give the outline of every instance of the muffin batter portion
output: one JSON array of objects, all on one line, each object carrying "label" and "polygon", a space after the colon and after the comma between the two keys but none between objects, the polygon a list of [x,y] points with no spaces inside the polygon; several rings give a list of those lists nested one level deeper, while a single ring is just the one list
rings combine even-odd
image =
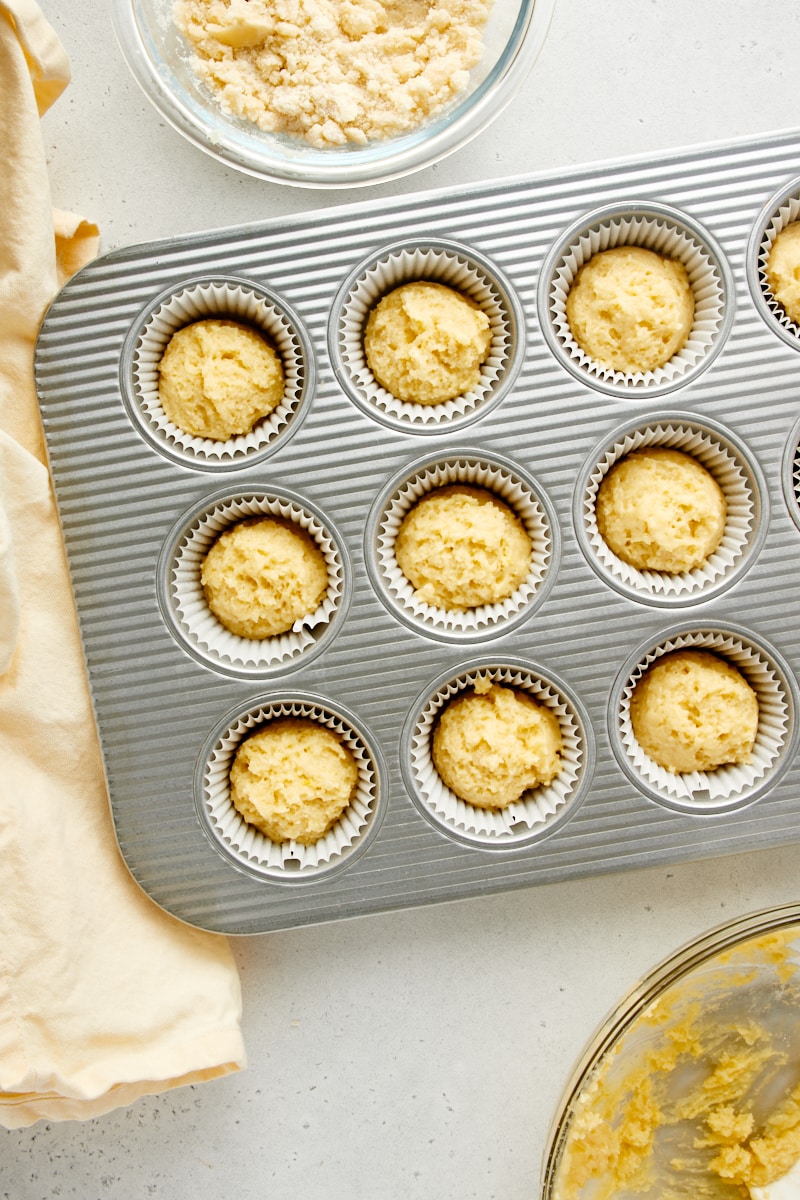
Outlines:
[{"label": "muffin batter portion", "polygon": [[627,373],[648,372],[663,366],[685,345],[694,321],[694,295],[686,269],[682,263],[639,246],[619,246],[596,254],[580,268],[567,297],[566,314],[573,337],[583,351],[604,367]]},{"label": "muffin batter portion", "polygon": [[786,226],[777,234],[769,253],[766,266],[767,282],[774,299],[781,305],[789,319],[796,323],[800,323],[800,221],[796,221]]},{"label": "muffin batter portion", "polygon": [[244,638],[261,639],[288,632],[298,620],[316,611],[328,588],[328,570],[323,554],[313,539],[295,523],[274,516],[239,522],[223,532],[212,545],[201,567],[201,580],[208,605],[219,621],[232,632]]},{"label": "muffin batter portion", "polygon": [[531,566],[532,544],[525,527],[510,507],[487,489],[455,484],[436,489],[421,498],[406,515],[399,528],[395,544],[395,555],[401,570],[413,585],[420,600],[434,607],[459,610],[498,602],[510,596],[528,576]]},{"label": "muffin batter portion", "polygon": [[384,296],[369,315],[365,329],[364,348],[367,364],[380,385],[400,401],[429,405],[439,404],[469,392],[479,384],[482,365],[489,353],[492,337],[488,315],[457,290],[435,282],[420,281],[402,285]]},{"label": "muffin batter portion", "polygon": [[250,432],[257,422],[276,408],[284,395],[285,383],[281,360],[270,344],[252,328],[230,320],[210,319],[193,322],[175,332],[168,343],[159,365],[159,400],[168,419],[182,431],[197,437],[221,440]]},{"label": "muffin batter portion", "polygon": [[630,701],[630,715],[634,734],[642,749],[659,765],[674,773],[712,770],[725,764],[746,763],[751,759],[759,722],[759,706],[756,694],[736,667],[722,657],[703,649],[686,649],[665,654],[648,669],[636,685]]},{"label": "muffin batter portion", "polygon": [[237,749],[230,771],[231,801],[243,817],[276,843],[293,840],[306,845],[314,844],[338,821],[352,800],[358,780],[358,768],[353,754],[336,733],[310,718],[281,718],[270,722],[245,739]]},{"label": "muffin batter portion", "polygon": [[561,769],[562,741],[559,720],[546,705],[538,703],[522,690],[479,681],[474,688],[458,695],[447,704],[437,722],[432,741],[432,760],[444,783],[461,799],[479,808],[502,809],[519,800],[527,790],[551,783]]},{"label": "muffin batter portion", "polygon": [[295,135],[322,149],[386,138],[412,130],[453,100],[467,86],[469,71],[480,61],[483,51],[483,32],[493,0],[177,0],[174,9],[176,24],[193,45],[195,69],[200,79],[210,87],[223,109],[270,133]]},{"label": "muffin batter portion", "polygon": [[605,476],[598,490],[596,505],[597,529],[612,551],[625,562],[638,569],[678,573],[698,568],[717,550],[725,530],[727,506],[723,491],[709,471],[693,456],[669,448],[652,447],[632,452],[617,462]]}]

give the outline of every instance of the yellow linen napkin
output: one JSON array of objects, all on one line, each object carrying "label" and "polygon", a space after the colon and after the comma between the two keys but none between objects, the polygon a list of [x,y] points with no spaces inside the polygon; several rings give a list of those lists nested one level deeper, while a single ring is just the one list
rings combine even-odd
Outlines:
[{"label": "yellow linen napkin", "polygon": [[33,377],[33,352],[39,324],[60,283],[97,252],[97,228],[52,209],[39,118],[69,82],[69,68],[62,46],[34,0],[0,0],[0,123],[4,147],[0,185],[0,1125],[16,1129],[40,1120],[85,1119],[131,1102],[142,1095],[219,1076],[244,1066],[239,979],[227,939],[182,925],[149,900],[129,875],[116,846],[63,547],[48,473]]}]

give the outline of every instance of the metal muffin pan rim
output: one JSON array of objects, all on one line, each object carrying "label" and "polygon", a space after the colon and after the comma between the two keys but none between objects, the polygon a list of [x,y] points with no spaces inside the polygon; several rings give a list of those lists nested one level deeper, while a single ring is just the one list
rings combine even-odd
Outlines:
[{"label": "metal muffin pan rim", "polygon": [[[755,213],[791,154],[800,156],[800,136],[785,134],[714,149],[473,185],[456,195],[443,190],[273,220],[111,251],[78,273],[51,305],[37,343],[37,385],[110,787],[112,812],[123,857],[137,882],[159,905],[187,923],[225,933],[252,934],[550,882],[800,841],[800,760],[754,806],[705,820],[660,808],[632,786],[610,751],[607,724],[608,686],[630,644],[654,632],[660,613],[601,586],[573,536],[572,509],[576,474],[598,437],[632,409],[579,384],[555,362],[537,327],[536,275],[554,235],[592,202],[664,195],[717,230],[735,271],[738,300],[733,338],[692,390],[690,409],[723,419],[758,455],[767,479],[772,517],[767,546],[737,585],[692,612],[719,626],[744,618],[797,666],[795,525],[786,517],[776,461],[784,451],[793,387],[785,352],[749,305],[742,253]],[[341,532],[353,561],[355,589],[347,620],[323,656],[284,681],[272,677],[255,687],[322,689],[366,717],[385,754],[389,795],[386,817],[370,856],[324,886],[267,889],[227,867],[202,836],[186,786],[189,757],[194,770],[199,723],[209,725],[252,684],[202,669],[165,631],[149,576],[172,517],[209,481],[152,453],[130,422],[119,395],[117,352],[144,290],[179,282],[204,265],[264,280],[296,303],[310,330],[322,369],[304,425],[267,467],[244,476],[243,485],[299,482]],[[435,229],[496,253],[525,304],[526,356],[517,384],[480,427],[480,447],[528,465],[555,506],[563,543],[552,594],[534,619],[488,647],[495,656],[522,655],[558,672],[584,704],[597,745],[593,784],[573,818],[526,854],[487,855],[443,837],[418,813],[402,781],[396,736],[419,680],[462,656],[453,644],[436,644],[395,623],[376,594],[363,567],[364,517],[384,479],[410,456],[411,438],[379,427],[348,402],[324,359],[327,314],[337,281],[370,245]],[[633,413],[650,414],[650,397],[638,396]]]}]

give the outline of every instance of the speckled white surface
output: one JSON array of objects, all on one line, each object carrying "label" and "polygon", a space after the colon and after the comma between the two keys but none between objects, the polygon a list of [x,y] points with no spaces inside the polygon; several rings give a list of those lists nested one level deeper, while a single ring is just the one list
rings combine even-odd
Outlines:
[{"label": "speckled white surface", "polygon": [[[798,898],[799,846],[537,888],[505,895],[239,941],[234,945],[243,981],[249,1069],[226,1080],[150,1098],[88,1124],[38,1125],[21,1132],[0,1131],[0,1200],[199,1200],[534,1200],[550,1120],[571,1067],[594,1028],[639,976],[681,943],[732,916]],[[679,0],[560,0],[543,54],[523,92],[487,132],[439,166],[383,188],[331,193],[282,188],[232,173],[178,138],[139,92],[115,44],[107,4],[100,0],[42,0],[71,58],[74,82],[43,122],[55,204],[97,220],[105,248],[364,199],[754,135],[790,127],[797,113],[800,8],[783,0],[729,0],[724,6]]]}]

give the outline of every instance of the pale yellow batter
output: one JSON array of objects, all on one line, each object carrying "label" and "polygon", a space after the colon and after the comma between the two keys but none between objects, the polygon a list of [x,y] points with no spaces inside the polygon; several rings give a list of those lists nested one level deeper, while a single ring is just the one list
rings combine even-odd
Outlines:
[{"label": "pale yellow batter", "polygon": [[520,690],[494,684],[477,684],[475,688],[462,693],[450,701],[440,715],[433,737],[432,758],[440,777],[457,796],[476,807],[499,810],[519,800],[526,791],[552,782],[561,768],[562,741],[559,721],[550,709]]},{"label": "pale yellow batter", "polygon": [[756,694],[739,670],[724,658],[703,649],[691,648],[664,654],[651,665],[636,685],[630,701],[631,724],[638,743],[647,755],[667,770],[676,773],[713,770],[726,764],[747,763],[751,758],[759,724],[759,706]]},{"label": "pale yellow batter", "polygon": [[497,603],[512,595],[527,577],[531,567],[532,543],[524,525],[509,506],[487,489],[455,484],[435,489],[424,496],[411,508],[402,521],[395,542],[395,555],[401,570],[412,584],[419,599],[432,606],[450,610],[464,610],[478,606]]},{"label": "pale yellow batter", "polygon": [[328,571],[322,551],[312,538],[294,522],[275,517],[265,517],[241,521],[222,532],[208,551],[201,568],[201,582],[209,608],[223,625],[233,633],[244,638],[261,639],[285,633],[299,620],[316,611],[328,588]]},{"label": "pale yellow batter", "polygon": [[168,343],[159,365],[159,400],[168,419],[181,430],[197,437],[221,440],[250,432],[258,421],[273,411],[283,398],[285,385],[282,362],[272,346],[253,328],[230,320],[208,319],[194,322],[176,331]]},{"label": "pale yellow batter", "polygon": [[237,751],[230,771],[231,801],[243,817],[276,843],[292,840],[309,846],[319,840],[339,819],[352,800],[358,780],[358,768],[353,754],[336,733],[310,718],[280,718],[266,724],[243,741]]},{"label": "pale yellow batter", "polygon": [[774,298],[783,308],[790,320],[800,324],[800,221],[796,221],[784,227],[777,235],[769,252],[766,269],[768,286]]},{"label": "pale yellow batter", "polygon": [[710,472],[693,456],[665,447],[650,447],[631,452],[613,466],[602,481],[596,498],[596,516],[598,531],[614,553],[625,562],[639,570],[683,573],[700,567],[719,547],[726,525],[727,505],[724,493]]},{"label": "pale yellow batter", "polygon": [[618,246],[598,253],[582,266],[567,296],[566,313],[572,336],[587,355],[605,367],[625,373],[647,372],[663,366],[683,347],[692,328],[694,317],[694,294],[685,268],[682,263],[639,246]]},{"label": "pale yellow batter", "polygon": [[367,363],[375,378],[391,395],[404,402],[431,405],[439,404],[469,392],[478,385],[482,366],[489,353],[492,339],[489,317],[467,297],[455,289],[429,280],[403,284],[387,293],[369,314],[364,335],[364,349]]}]

